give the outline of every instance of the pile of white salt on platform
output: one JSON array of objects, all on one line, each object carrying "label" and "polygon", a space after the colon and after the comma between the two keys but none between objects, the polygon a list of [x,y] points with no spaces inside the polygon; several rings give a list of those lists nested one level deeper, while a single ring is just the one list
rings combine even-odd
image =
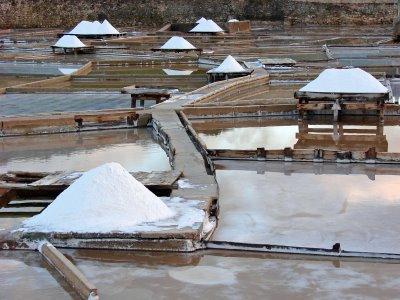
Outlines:
[{"label": "pile of white salt on platform", "polygon": [[157,221],[173,217],[175,213],[165,205],[163,201],[156,196],[130,174],[120,165],[116,163],[109,163],[86,172],[68,188],[64,191],[41,213],[23,222],[23,231],[51,232],[106,233],[118,231],[124,232],[128,228],[141,223]]}]

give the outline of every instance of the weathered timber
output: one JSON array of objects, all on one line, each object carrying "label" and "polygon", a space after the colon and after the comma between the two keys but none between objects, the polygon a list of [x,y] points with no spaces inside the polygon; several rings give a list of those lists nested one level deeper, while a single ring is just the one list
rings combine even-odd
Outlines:
[{"label": "weathered timber", "polygon": [[88,280],[78,268],[74,265],[59,251],[51,244],[46,242],[40,245],[38,250],[44,257],[47,261],[51,265],[58,271],[81,297],[85,299],[98,299],[98,292],[96,287],[90,282]]},{"label": "weathered timber", "polygon": [[[20,183],[17,176],[12,173],[8,173],[0,175],[0,189],[31,190],[31,191],[44,189],[53,190],[63,190],[73,183],[77,179],[82,176],[83,172],[57,172],[53,173],[41,173],[42,177],[40,178],[36,177],[36,181],[29,183]],[[171,189],[176,188],[176,182],[182,174],[182,171],[174,170],[175,171],[157,172],[132,172],[131,174],[140,182],[147,187],[153,190],[162,189]],[[29,173],[25,171],[24,175],[29,175]]]}]

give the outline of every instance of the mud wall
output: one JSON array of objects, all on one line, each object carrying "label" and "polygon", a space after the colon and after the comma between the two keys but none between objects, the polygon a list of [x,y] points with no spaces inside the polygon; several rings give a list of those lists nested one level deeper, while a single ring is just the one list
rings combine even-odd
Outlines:
[{"label": "mud wall", "polygon": [[176,22],[180,23],[191,22],[202,16],[224,22],[230,17],[242,19],[271,21],[284,20],[290,24],[300,23],[315,24],[338,24],[342,23],[365,24],[388,24],[392,22],[396,12],[394,0],[217,0],[82,0],[0,0],[0,28],[65,27],[70,27],[83,19],[97,19],[100,14],[104,16],[117,26],[158,26],[170,22]]}]

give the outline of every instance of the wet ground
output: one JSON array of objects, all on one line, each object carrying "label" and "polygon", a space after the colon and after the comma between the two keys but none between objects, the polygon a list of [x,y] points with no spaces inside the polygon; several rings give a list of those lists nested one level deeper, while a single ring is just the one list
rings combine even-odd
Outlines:
[{"label": "wet ground", "polygon": [[331,249],[335,243],[340,243],[343,250],[360,252],[399,253],[400,244],[396,234],[400,229],[397,217],[400,212],[400,201],[398,183],[400,176],[397,166],[389,170],[384,166],[375,166],[372,170],[367,166],[358,170],[345,169],[345,173],[334,164],[288,163],[262,162],[258,163],[234,162],[230,163],[218,162],[217,179],[220,191],[220,218],[219,225],[212,239],[218,241],[227,241],[318,248]]},{"label": "wet ground", "polygon": [[72,133],[0,138],[0,172],[13,171],[27,171],[46,172],[80,170],[87,170],[107,162],[118,162],[129,171],[163,171],[170,170],[169,160],[165,152],[152,138],[152,131],[148,129],[129,129],[123,130]]},{"label": "wet ground", "polygon": [[224,119],[192,120],[193,127],[198,132],[200,137],[206,144],[209,149],[219,149],[252,150],[263,147],[267,149],[282,149],[289,147],[296,149],[320,149],[343,150],[357,150],[366,151],[374,146],[378,151],[387,152],[400,152],[400,122],[392,118],[381,126],[376,119],[351,116],[346,116],[343,121],[332,125],[331,116],[323,118],[312,118],[308,121],[299,123],[296,117],[256,118]]},{"label": "wet ground", "polygon": [[[258,299],[268,297],[272,299],[336,299],[340,298],[353,299],[395,299],[400,291],[399,275],[400,270],[397,264],[368,261],[359,262],[339,259],[317,260],[312,258],[254,254],[249,253],[208,251],[190,254],[160,253],[87,251],[83,250],[66,250],[63,251],[98,288],[101,299],[130,299],[134,298],[147,299]],[[56,274],[49,273],[38,253],[16,252],[2,251],[0,255],[0,265],[2,269],[0,276],[1,291],[0,296],[5,299],[22,299],[27,297],[31,299],[69,299],[74,296],[66,285],[64,288],[58,285],[59,279]],[[38,297],[40,292],[42,298]]]}]

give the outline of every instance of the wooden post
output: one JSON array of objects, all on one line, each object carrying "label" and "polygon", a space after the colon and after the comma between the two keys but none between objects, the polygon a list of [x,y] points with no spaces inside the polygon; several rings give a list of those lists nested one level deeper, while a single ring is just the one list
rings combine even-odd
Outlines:
[{"label": "wooden post", "polygon": [[131,94],[131,108],[136,108],[136,102],[138,97],[136,96],[138,95]]},{"label": "wooden post", "polygon": [[86,299],[99,299],[98,294],[97,288],[91,283],[87,279],[76,266],[71,263],[66,257],[51,244],[46,242],[38,246],[39,252],[43,255],[46,260],[52,265],[81,296]]}]

